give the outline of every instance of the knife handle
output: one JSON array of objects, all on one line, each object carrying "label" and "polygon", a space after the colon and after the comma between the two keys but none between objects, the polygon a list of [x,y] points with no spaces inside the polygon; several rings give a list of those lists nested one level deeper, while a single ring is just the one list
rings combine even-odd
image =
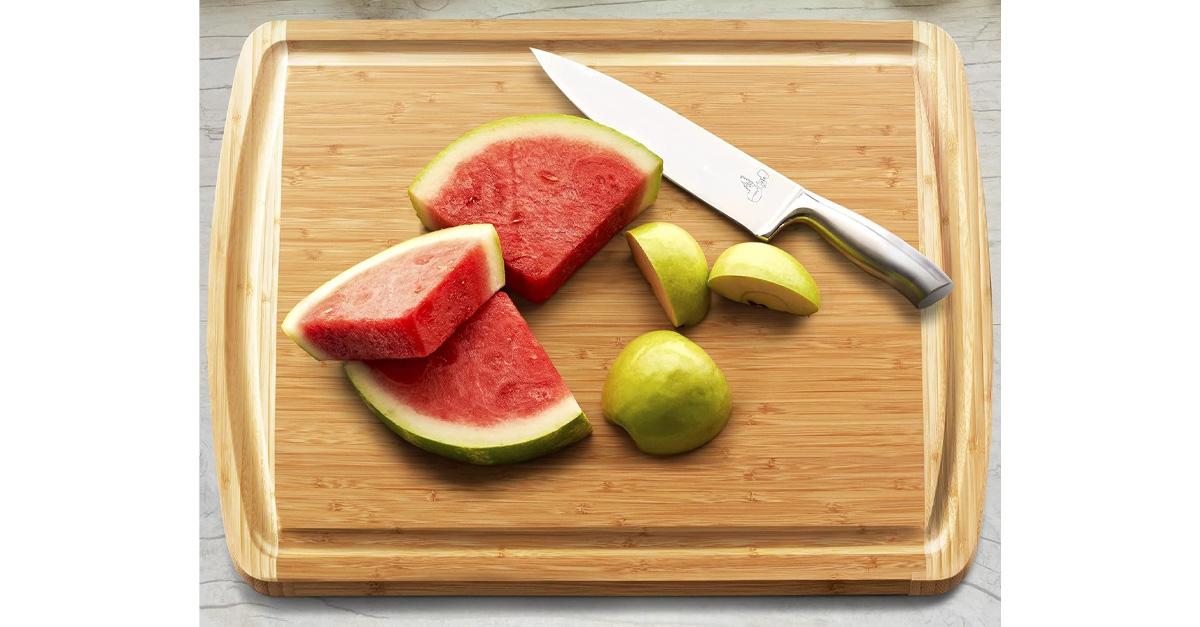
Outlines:
[{"label": "knife handle", "polygon": [[815,193],[804,189],[793,203],[795,208],[781,222],[781,226],[797,222],[808,224],[857,265],[891,285],[918,308],[928,307],[950,294],[954,283],[937,265],[899,237],[872,221]]}]

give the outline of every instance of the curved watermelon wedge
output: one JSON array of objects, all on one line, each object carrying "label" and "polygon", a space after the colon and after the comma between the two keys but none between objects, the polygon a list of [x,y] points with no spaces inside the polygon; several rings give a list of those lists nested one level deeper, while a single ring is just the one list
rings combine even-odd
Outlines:
[{"label": "curved watermelon wedge", "polygon": [[422,170],[409,187],[410,200],[421,221],[431,229],[471,223],[494,224],[501,239],[510,288],[522,296],[537,303],[550,297],[567,279],[656,198],[661,182],[662,160],[639,143],[606,126],[576,116],[549,114],[504,118],[473,129],[444,149]]},{"label": "curved watermelon wedge", "polygon": [[394,359],[428,356],[504,284],[504,270],[498,236],[492,225],[474,224],[428,233],[393,246],[353,266],[318,288],[293,308],[281,324],[285,334],[318,360]]},{"label": "curved watermelon wedge", "polygon": [[498,464],[520,462],[558,450],[591,434],[591,425],[546,354],[507,295],[499,291],[431,355],[426,358],[345,363],[344,368],[352,385],[385,425],[412,444],[433,453],[474,464]]}]

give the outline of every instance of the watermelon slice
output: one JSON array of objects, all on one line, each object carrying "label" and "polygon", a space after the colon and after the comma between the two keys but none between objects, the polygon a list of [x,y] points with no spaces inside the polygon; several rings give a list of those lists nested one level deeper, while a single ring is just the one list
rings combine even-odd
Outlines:
[{"label": "watermelon slice", "polygon": [[431,229],[470,223],[491,223],[499,231],[511,290],[538,303],[553,294],[570,276],[656,198],[661,182],[662,160],[635,141],[603,125],[575,116],[551,114],[504,118],[473,129],[445,149],[423,169],[409,187],[409,197],[421,221]]},{"label": "watermelon slice", "polygon": [[501,291],[491,298],[434,353],[426,358],[345,363],[344,367],[349,379],[364,400],[391,430],[416,446],[439,455],[476,464],[518,463],[554,451],[586,437],[591,431],[590,423],[509,297]]},{"label": "watermelon slice", "polygon": [[318,360],[392,359],[428,356],[504,284],[504,270],[497,233],[491,225],[475,224],[438,231],[407,240],[351,267],[313,292],[292,309],[281,325],[285,334]]}]

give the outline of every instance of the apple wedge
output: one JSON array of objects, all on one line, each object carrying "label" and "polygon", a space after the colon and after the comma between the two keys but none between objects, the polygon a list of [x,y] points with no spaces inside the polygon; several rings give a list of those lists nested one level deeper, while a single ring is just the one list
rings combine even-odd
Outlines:
[{"label": "apple wedge", "polygon": [[734,301],[801,316],[808,316],[819,310],[821,302],[820,292],[812,277],[800,262],[787,252],[775,246],[759,242],[746,242],[729,247],[718,258],[713,266],[707,282],[708,286],[723,297]]},{"label": "apple wedge", "polygon": [[673,224],[662,222],[654,222],[641,225],[625,233],[635,262],[648,282],[668,319],[674,327],[696,324],[706,316],[709,309],[710,297],[707,281],[709,267],[703,251],[694,238],[684,229]]}]

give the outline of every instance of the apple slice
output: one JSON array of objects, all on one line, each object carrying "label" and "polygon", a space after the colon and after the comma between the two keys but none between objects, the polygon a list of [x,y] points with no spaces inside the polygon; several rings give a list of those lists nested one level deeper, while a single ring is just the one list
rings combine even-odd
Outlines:
[{"label": "apple slice", "polygon": [[819,289],[808,271],[789,253],[772,245],[759,242],[745,242],[726,249],[715,262],[707,282],[710,288],[722,296],[734,301],[802,316],[811,315],[819,309],[821,299]]},{"label": "apple slice", "polygon": [[671,324],[677,327],[696,324],[705,317],[709,309],[710,296],[707,281],[709,267],[703,251],[694,238],[684,229],[673,224],[652,221],[625,232],[635,262],[648,282]]}]

